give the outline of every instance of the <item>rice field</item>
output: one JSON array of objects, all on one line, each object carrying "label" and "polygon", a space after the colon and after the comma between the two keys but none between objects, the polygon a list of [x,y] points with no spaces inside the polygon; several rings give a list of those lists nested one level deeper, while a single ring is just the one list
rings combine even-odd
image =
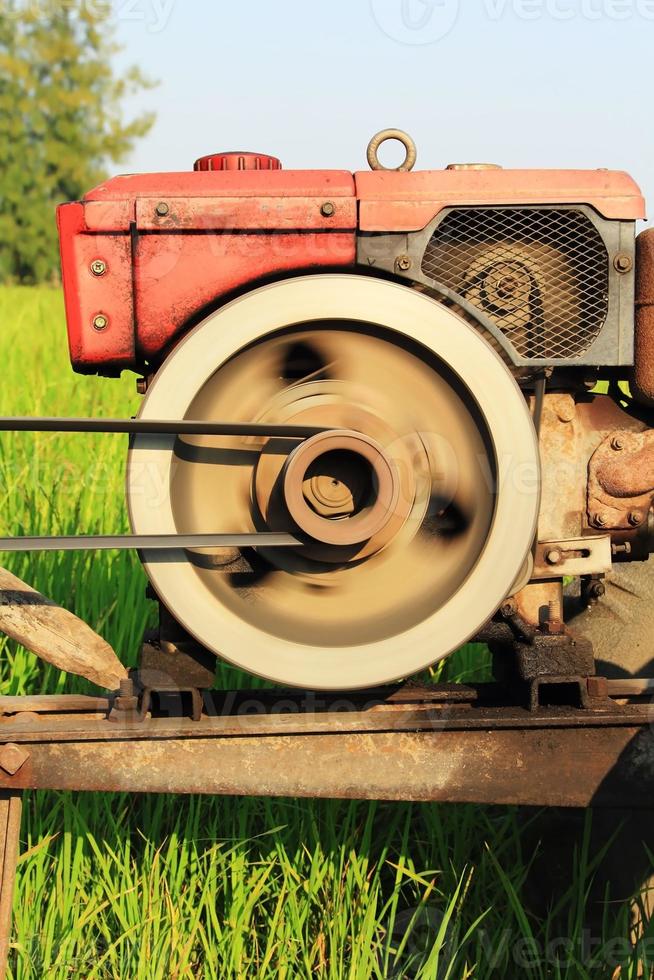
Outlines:
[{"label": "rice field", "polygon": [[[595,846],[588,817],[580,820],[556,892],[536,878],[539,902],[527,901],[535,891],[531,863],[537,859],[538,816],[507,808],[284,800],[41,793],[28,795],[24,806],[10,970],[12,979],[157,980],[164,978],[323,980],[511,978],[603,978],[648,975],[652,943],[646,933],[636,948],[629,943],[630,903],[609,893],[591,937],[588,931],[592,881],[604,853]],[[109,533],[128,529],[123,501],[124,435],[5,434],[0,437],[0,533]],[[4,414],[127,416],[138,404],[132,376],[113,381],[74,376],[68,366],[61,296],[54,289],[0,289],[0,339],[3,365],[0,410]],[[155,608],[145,597],[145,579],[135,557],[126,553],[66,553],[4,557],[11,570],[85,619],[114,645],[126,663],[134,662],[142,633]],[[90,691],[85,682],[57,672],[11,642],[1,640],[2,694]],[[479,675],[488,668],[480,649],[467,649],[448,664],[449,677]],[[219,683],[244,683],[247,679],[221,667]]]}]

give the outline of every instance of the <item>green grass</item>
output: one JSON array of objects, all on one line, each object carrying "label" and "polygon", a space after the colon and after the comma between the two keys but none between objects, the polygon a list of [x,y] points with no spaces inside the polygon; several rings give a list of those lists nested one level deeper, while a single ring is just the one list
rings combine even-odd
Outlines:
[{"label": "green grass", "polygon": [[[614,970],[602,958],[602,944],[615,939],[625,977],[636,976],[636,953],[630,954],[623,941],[628,931],[628,905],[608,904],[594,957],[584,953],[583,931],[588,889],[599,856],[591,854],[588,834],[580,836],[568,881],[551,916],[539,921],[526,909],[523,886],[532,854],[527,852],[524,822],[512,808],[283,800],[40,793],[25,797],[10,973],[13,978],[155,978],[286,978],[425,978],[607,978]],[[127,528],[123,497],[124,436],[0,435],[0,534],[110,532]],[[138,406],[132,377],[111,381],[74,376],[68,367],[61,296],[50,290],[0,289],[1,413],[127,416]],[[126,661],[133,663],[142,632],[152,615],[142,571],[132,554],[64,554],[6,556],[7,566],[41,590],[71,608],[106,636]],[[83,682],[57,672],[11,642],[0,641],[2,693],[86,690]],[[469,648],[448,665],[449,676],[459,678],[488,668],[479,650]],[[550,944],[556,936],[568,940],[567,962],[559,963]],[[243,678],[225,669],[222,681],[240,682]]]}]

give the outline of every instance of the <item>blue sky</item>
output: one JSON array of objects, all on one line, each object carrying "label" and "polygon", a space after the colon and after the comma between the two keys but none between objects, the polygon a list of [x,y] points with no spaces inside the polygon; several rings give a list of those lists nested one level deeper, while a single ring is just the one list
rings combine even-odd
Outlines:
[{"label": "blue sky", "polygon": [[510,167],[606,167],[630,170],[654,201],[654,135],[651,122],[654,87],[654,0],[448,0],[192,0],[112,0],[120,40],[125,46],[120,63],[137,63],[161,85],[131,101],[129,112],[145,107],[157,110],[157,125],[121,169],[134,171],[188,169],[199,154],[226,149],[250,149],[277,154],[286,167],[365,168],[366,143],[375,130],[394,125],[408,130],[418,143],[418,168],[438,168],[450,162],[489,160]]}]

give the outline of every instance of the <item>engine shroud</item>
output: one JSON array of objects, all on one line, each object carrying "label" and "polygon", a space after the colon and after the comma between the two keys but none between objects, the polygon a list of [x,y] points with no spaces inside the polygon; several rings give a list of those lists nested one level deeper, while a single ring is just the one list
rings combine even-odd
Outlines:
[{"label": "engine shroud", "polygon": [[[387,273],[432,288],[443,287],[462,308],[491,330],[513,363],[631,364],[633,353],[634,222],[644,216],[644,203],[637,186],[626,174],[606,171],[541,171],[456,169],[407,172],[288,171],[281,169],[248,169],[261,155],[213,156],[220,168],[184,173],[139,175],[115,178],[89,192],[81,202],[60,206],[58,213],[70,351],[75,371],[112,375],[124,368],[146,371],[156,367],[188,328],[235,294],[265,280],[324,269]],[[476,300],[467,267],[477,262],[477,279],[493,279],[505,261],[518,265],[509,272],[528,281],[532,297],[512,318],[497,305]],[[568,342],[543,344],[543,334]],[[451,267],[458,254],[466,269]],[[525,338],[516,342],[516,326]]]}]

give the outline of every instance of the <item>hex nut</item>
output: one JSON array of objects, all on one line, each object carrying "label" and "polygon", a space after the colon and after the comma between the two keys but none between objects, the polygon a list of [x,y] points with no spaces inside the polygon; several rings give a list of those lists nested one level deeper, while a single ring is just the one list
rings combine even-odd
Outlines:
[{"label": "hex nut", "polygon": [[93,319],[92,323],[94,328],[99,331],[106,329],[108,322],[108,318],[103,314],[97,314]]},{"label": "hex nut", "polygon": [[635,527],[639,526],[643,523],[644,517],[643,512],[635,510],[630,513],[628,519],[630,525]]},{"label": "hex nut", "polygon": [[14,743],[6,743],[0,750],[0,766],[4,771],[10,775],[14,775],[22,767],[29,757],[29,753],[21,746]]},{"label": "hex nut", "polygon": [[155,211],[158,217],[164,217],[168,215],[170,210],[169,206],[167,202],[161,201],[156,206]]},{"label": "hex nut", "polygon": [[332,217],[335,212],[335,206],[332,202],[328,201],[323,203],[320,209],[321,213],[324,217]]},{"label": "hex nut", "polygon": [[99,277],[105,274],[107,267],[105,262],[100,259],[96,259],[90,264],[90,269],[93,275]]},{"label": "hex nut", "polygon": [[604,699],[608,698],[608,680],[603,677],[598,677],[596,676],[587,678],[587,687],[588,693],[591,698],[597,698]]},{"label": "hex nut", "polygon": [[607,526],[607,520],[605,516],[600,513],[595,513],[592,517],[592,523],[597,527],[601,528]]}]

